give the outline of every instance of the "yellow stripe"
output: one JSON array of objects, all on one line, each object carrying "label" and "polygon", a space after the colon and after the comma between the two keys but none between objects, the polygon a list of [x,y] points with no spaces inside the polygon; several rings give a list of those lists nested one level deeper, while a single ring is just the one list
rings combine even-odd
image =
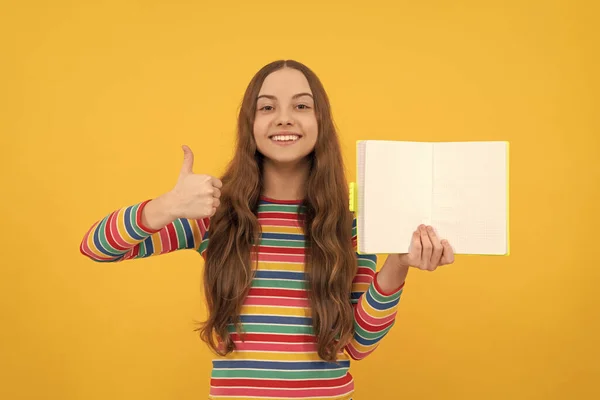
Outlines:
[{"label": "yellow stripe", "polygon": [[100,221],[95,224],[95,225],[90,231],[90,232],[87,239],[87,245],[90,251],[95,255],[101,258],[105,258],[108,256],[107,255],[98,250],[98,249],[95,245],[93,239],[95,231],[99,229]]},{"label": "yellow stripe", "polygon": [[194,243],[194,248],[197,250],[201,242],[202,238],[201,232],[197,220],[189,219],[188,221],[191,227],[193,235]]},{"label": "yellow stripe", "polygon": [[[247,396],[239,397],[226,397],[218,396],[214,397],[212,396],[208,396],[208,400],[265,400],[268,398],[262,397],[251,397]],[[352,395],[350,394],[345,396],[340,397],[334,396],[336,397],[310,397],[311,400],[348,400],[352,399]],[[268,400],[287,400],[290,398],[279,399],[281,398],[270,398],[269,396]]]},{"label": "yellow stripe", "polygon": [[284,263],[274,262],[270,263],[261,261],[258,264],[258,269],[261,270],[277,271],[298,272],[304,272],[305,268],[304,264],[300,263]]},{"label": "yellow stripe", "polygon": [[365,352],[369,351],[374,348],[373,347],[378,345],[379,342],[376,343],[372,345],[366,346],[359,343],[356,340],[352,339],[351,343],[354,348],[358,351],[361,352]]},{"label": "yellow stripe", "polygon": [[372,307],[371,307],[366,298],[367,297],[363,297],[362,300],[362,304],[365,311],[371,316],[377,318],[383,318],[393,314],[397,309],[398,307],[398,303],[397,305],[389,309],[385,310],[377,310]]},{"label": "yellow stripe", "polygon": [[360,283],[354,283],[352,286],[352,291],[355,292],[365,292],[370,286],[370,284],[366,283],[358,282]]},{"label": "yellow stripe", "polygon": [[252,351],[236,351],[222,358],[225,359],[257,360],[262,361],[321,361],[321,360],[317,352],[301,353],[268,352]]},{"label": "yellow stripe", "polygon": [[263,224],[263,227],[266,228],[268,227],[268,230],[265,230],[265,232],[272,233],[296,234],[303,234],[303,232],[301,228],[296,227],[274,226],[266,224]]},{"label": "yellow stripe", "polygon": [[116,218],[117,224],[118,233],[126,243],[133,245],[137,244],[138,240],[135,239],[128,235],[125,225],[124,220],[125,222],[125,209],[127,208],[123,208],[119,210],[118,209]]},{"label": "yellow stripe", "polygon": [[240,313],[247,315],[261,315],[288,316],[309,317],[311,316],[310,307],[305,308],[301,307],[277,307],[261,306],[243,305]]},{"label": "yellow stripe", "polygon": [[157,232],[151,236],[151,239],[154,250],[154,254],[161,254],[163,250],[162,241],[160,237],[160,234]]}]

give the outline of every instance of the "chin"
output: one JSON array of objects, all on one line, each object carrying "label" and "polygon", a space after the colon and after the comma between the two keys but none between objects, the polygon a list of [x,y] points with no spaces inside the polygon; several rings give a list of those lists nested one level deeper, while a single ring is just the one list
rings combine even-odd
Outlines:
[{"label": "chin", "polygon": [[308,159],[308,156],[310,153],[305,154],[290,155],[286,156],[280,154],[272,155],[267,153],[263,153],[266,159],[272,163],[281,164],[294,164],[309,160]]}]

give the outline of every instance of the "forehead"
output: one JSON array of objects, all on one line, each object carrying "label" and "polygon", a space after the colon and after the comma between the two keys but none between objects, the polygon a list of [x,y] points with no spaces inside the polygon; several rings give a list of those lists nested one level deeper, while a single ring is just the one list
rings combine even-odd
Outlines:
[{"label": "forehead", "polygon": [[298,70],[290,68],[284,68],[271,73],[266,77],[260,90],[259,95],[265,94],[274,95],[278,97],[290,97],[298,93],[304,92],[312,94],[309,83],[303,73]]}]

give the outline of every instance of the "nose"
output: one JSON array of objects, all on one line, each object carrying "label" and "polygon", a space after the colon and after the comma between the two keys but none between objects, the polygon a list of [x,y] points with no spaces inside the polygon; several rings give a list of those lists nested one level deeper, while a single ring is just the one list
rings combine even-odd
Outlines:
[{"label": "nose", "polygon": [[277,116],[276,123],[277,126],[290,126],[294,124],[293,120],[290,114],[286,110],[282,109]]}]

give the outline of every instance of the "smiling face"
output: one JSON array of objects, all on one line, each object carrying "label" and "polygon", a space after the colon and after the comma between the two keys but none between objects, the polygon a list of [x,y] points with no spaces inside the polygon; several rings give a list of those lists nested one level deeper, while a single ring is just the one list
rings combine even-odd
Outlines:
[{"label": "smiling face", "polygon": [[314,150],[318,134],[318,126],[313,95],[306,77],[301,71],[291,68],[283,68],[272,73],[266,77],[257,97],[256,110],[253,131],[258,151],[264,155],[266,159],[274,163],[292,164],[302,160]]}]

